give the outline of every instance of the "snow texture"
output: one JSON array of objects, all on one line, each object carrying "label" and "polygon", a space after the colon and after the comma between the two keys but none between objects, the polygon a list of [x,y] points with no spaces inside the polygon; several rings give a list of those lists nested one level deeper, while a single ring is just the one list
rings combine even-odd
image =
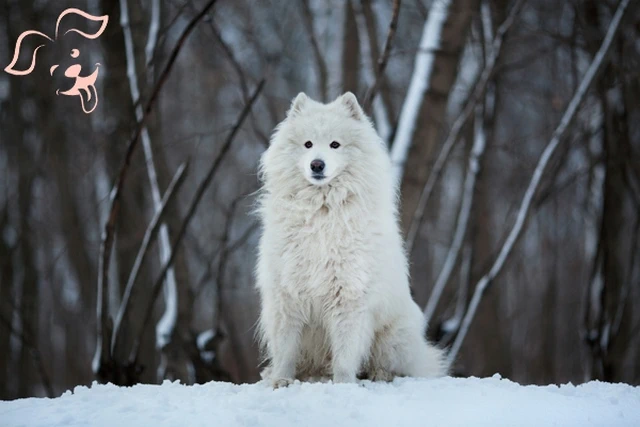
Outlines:
[{"label": "snow texture", "polygon": [[503,426],[640,426],[640,388],[627,385],[596,382],[579,385],[522,386],[496,375],[492,378],[445,378],[433,380],[397,379],[392,383],[372,383],[366,380],[359,385],[349,384],[296,383],[284,389],[272,390],[264,384],[240,385],[212,382],[204,385],[186,386],[166,381],[163,385],[139,385],[129,388],[95,384],[90,388],[80,386],[56,399],[32,398],[0,403],[0,425],[5,426],[206,426],[333,426]]}]

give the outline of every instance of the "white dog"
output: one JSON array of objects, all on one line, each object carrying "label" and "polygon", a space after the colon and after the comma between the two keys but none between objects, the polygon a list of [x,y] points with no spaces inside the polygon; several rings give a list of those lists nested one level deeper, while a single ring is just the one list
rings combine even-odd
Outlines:
[{"label": "white dog", "polygon": [[275,387],[285,386],[297,379],[332,377],[334,382],[355,382],[358,376],[387,381],[396,376],[432,377],[445,375],[447,370],[441,350],[430,345],[424,338],[425,326],[421,311],[410,295],[407,263],[397,219],[397,194],[387,149],[352,93],[347,92],[329,105],[315,102],[302,93],[295,98],[285,120],[276,128],[269,149],[262,155],[260,173],[264,184],[258,209],[264,228],[259,247],[257,282],[262,304],[258,333],[269,363],[261,375]]}]

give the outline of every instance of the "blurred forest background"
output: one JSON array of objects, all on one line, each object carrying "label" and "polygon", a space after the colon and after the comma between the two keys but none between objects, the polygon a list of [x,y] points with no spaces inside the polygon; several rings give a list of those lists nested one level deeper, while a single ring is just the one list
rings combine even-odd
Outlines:
[{"label": "blurred forest background", "polygon": [[[35,72],[25,77],[0,72],[0,399],[53,395],[95,380],[126,384],[177,379],[188,384],[213,380],[252,382],[259,378],[258,353],[253,332],[260,306],[252,279],[259,228],[251,210],[259,184],[255,169],[275,125],[282,120],[292,98],[301,90],[317,100],[330,101],[346,90],[355,92],[390,148],[401,183],[402,223],[408,237],[413,293],[429,320],[429,337],[454,350],[456,375],[484,376],[497,373],[521,383],[578,383],[593,379],[640,384],[640,15],[636,0],[236,0],[37,0],[0,0],[0,65],[10,64],[18,35],[31,28],[53,35],[57,17],[67,6],[110,17],[105,34],[93,41],[70,35],[69,43],[84,43],[78,61],[89,71],[99,62],[99,104],[93,114],[84,114],[76,97],[55,96],[56,89],[72,86],[48,69],[64,54],[43,47]],[[625,12],[618,26],[616,11]]]}]

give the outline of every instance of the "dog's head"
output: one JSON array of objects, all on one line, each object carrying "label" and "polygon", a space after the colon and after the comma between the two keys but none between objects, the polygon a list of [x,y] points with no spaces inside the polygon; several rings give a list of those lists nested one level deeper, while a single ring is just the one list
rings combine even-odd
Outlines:
[{"label": "dog's head", "polygon": [[314,101],[302,92],[294,99],[285,119],[278,127],[272,139],[271,145],[263,160],[263,171],[268,174],[270,168],[276,173],[290,174],[290,179],[304,178],[307,182],[315,186],[326,186],[345,173],[353,175],[356,170],[370,166],[376,168],[364,156],[368,149],[367,144],[379,144],[379,139],[353,93],[347,92],[331,103],[325,104]]},{"label": "dog's head", "polygon": [[[35,69],[40,48],[59,43],[63,37],[69,34],[78,35],[83,39],[93,40],[98,38],[105,30],[108,23],[108,16],[94,16],[76,8],[70,8],[62,12],[58,17],[53,38],[39,31],[33,30],[24,31],[18,38],[11,63],[4,69],[7,73],[18,76],[30,75]],[[62,71],[62,75],[70,82],[63,85],[66,86],[56,88],[55,93],[59,95],[76,96],[80,98],[82,108],[85,113],[90,113],[97,107],[98,99],[95,84],[98,76],[100,64],[96,62],[91,73],[82,76],[81,54],[80,49],[72,47],[66,53],[67,58],[58,58],[49,68],[49,74],[53,77],[54,73]],[[61,63],[68,62],[71,57],[71,64],[66,64],[60,69]]]}]

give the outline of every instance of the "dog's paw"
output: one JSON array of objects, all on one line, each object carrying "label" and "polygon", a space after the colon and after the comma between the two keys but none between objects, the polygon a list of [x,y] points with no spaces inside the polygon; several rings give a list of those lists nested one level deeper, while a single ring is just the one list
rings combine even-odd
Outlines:
[{"label": "dog's paw", "polygon": [[279,378],[271,380],[271,384],[274,390],[280,388],[284,388],[294,383],[294,379],[286,378]]},{"label": "dog's paw", "polygon": [[386,369],[378,368],[369,373],[368,377],[371,381],[378,382],[389,382],[393,381],[394,377],[394,374]]},{"label": "dog's paw", "polygon": [[341,373],[334,373],[333,378],[333,383],[356,383],[357,379],[355,374]]},{"label": "dog's paw", "polygon": [[263,380],[267,380],[272,377],[272,367],[268,366],[267,366],[260,372],[260,376]]}]

